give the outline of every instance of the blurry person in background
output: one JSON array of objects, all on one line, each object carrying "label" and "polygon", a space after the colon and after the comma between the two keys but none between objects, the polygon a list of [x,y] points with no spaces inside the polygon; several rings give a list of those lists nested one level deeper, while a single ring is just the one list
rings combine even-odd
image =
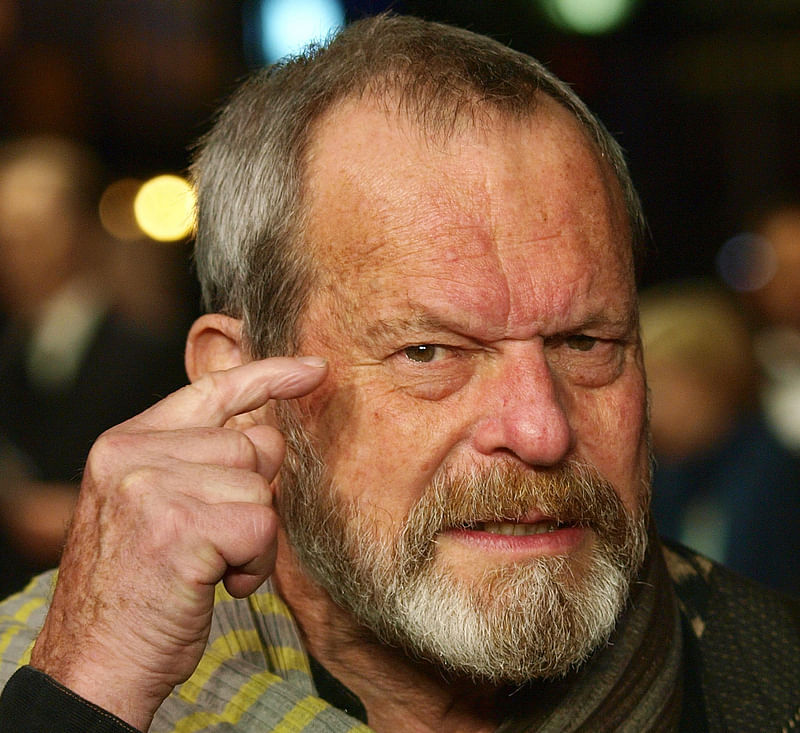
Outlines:
[{"label": "blurry person in background", "polygon": [[795,530],[776,531],[776,516],[786,528],[800,527],[800,463],[779,441],[758,407],[759,378],[749,326],[739,306],[728,293],[708,282],[684,282],[667,284],[643,293],[641,301],[641,326],[651,403],[651,427],[655,459],[653,509],[662,534],[685,543],[734,569],[782,590],[800,594],[800,537]]},{"label": "blurry person in background", "polygon": [[0,359],[0,435],[10,448],[3,455],[16,455],[15,469],[2,472],[18,480],[5,482],[0,498],[5,552],[17,556],[18,577],[5,576],[0,582],[3,591],[10,590],[33,571],[56,561],[85,457],[93,440],[104,430],[179,386],[183,381],[181,353],[116,313],[113,288],[106,265],[109,240],[100,227],[96,211],[102,171],[91,152],[71,141],[52,137],[37,137],[5,143],[0,149],[0,302],[3,312]]},{"label": "blurry person in background", "polygon": [[766,376],[762,389],[762,399],[766,414],[783,443],[800,456],[800,198],[786,198],[762,208],[753,221],[757,248],[761,255],[756,265],[763,273],[763,284],[748,293],[748,302],[754,308],[759,324],[755,340],[756,356]]}]

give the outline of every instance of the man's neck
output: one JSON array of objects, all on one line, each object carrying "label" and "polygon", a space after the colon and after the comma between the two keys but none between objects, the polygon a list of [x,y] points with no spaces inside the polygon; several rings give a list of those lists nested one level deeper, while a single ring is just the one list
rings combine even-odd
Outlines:
[{"label": "man's neck", "polygon": [[351,615],[333,602],[328,594],[299,568],[295,557],[285,541],[278,544],[280,548],[274,580],[281,595],[293,613],[307,650],[338,680],[358,696],[366,710],[370,727],[379,732],[402,731],[445,733],[449,731],[469,733],[495,730],[500,722],[498,696],[505,697],[503,690],[493,686],[477,684],[467,679],[452,679],[437,667],[412,659],[400,649],[380,643],[372,633],[356,622]]}]

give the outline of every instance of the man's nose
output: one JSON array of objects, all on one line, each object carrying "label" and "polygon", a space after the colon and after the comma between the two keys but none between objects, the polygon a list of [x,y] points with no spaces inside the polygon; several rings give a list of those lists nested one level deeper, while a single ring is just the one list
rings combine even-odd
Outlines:
[{"label": "man's nose", "polygon": [[485,386],[483,415],[474,434],[474,445],[477,451],[485,455],[512,454],[530,466],[553,466],[563,460],[571,450],[573,439],[572,430],[557,380],[549,365],[541,342],[526,342],[514,345],[499,358],[497,369]]}]

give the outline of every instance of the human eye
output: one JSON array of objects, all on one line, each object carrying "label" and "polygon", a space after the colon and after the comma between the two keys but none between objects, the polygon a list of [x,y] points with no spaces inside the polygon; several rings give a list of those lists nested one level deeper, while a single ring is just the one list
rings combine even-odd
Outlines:
[{"label": "human eye", "polygon": [[446,348],[437,344],[415,344],[417,345],[408,346],[402,349],[402,354],[408,361],[416,363],[431,363],[445,358],[447,354]]},{"label": "human eye", "polygon": [[614,338],[606,338],[584,333],[572,333],[550,340],[550,363],[576,385],[588,387],[599,387],[613,382],[621,373],[624,360],[625,347],[623,342]]},{"label": "human eye", "polygon": [[584,334],[574,334],[566,337],[564,340],[565,345],[569,348],[577,351],[588,352],[595,348],[600,340],[598,338]]},{"label": "human eye", "polygon": [[469,350],[459,346],[431,343],[420,343],[402,347],[394,352],[387,361],[387,365],[398,388],[412,396],[428,400],[436,400],[444,398],[457,391],[468,382],[473,368]]}]

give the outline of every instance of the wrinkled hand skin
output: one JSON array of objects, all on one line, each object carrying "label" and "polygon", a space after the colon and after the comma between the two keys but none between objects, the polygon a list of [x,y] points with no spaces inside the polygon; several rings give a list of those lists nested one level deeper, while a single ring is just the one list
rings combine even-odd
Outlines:
[{"label": "wrinkled hand skin", "polygon": [[262,407],[271,399],[289,399],[309,393],[323,381],[327,368],[288,358],[273,358],[205,376],[100,437],[90,452],[51,607],[30,662],[70,689],[145,732],[159,706],[176,685],[188,679],[201,658],[209,632],[215,584],[222,579],[229,593],[240,598],[252,593],[271,573],[275,563],[277,518],[271,506],[271,486],[285,454],[284,438],[273,427],[235,418]]}]

